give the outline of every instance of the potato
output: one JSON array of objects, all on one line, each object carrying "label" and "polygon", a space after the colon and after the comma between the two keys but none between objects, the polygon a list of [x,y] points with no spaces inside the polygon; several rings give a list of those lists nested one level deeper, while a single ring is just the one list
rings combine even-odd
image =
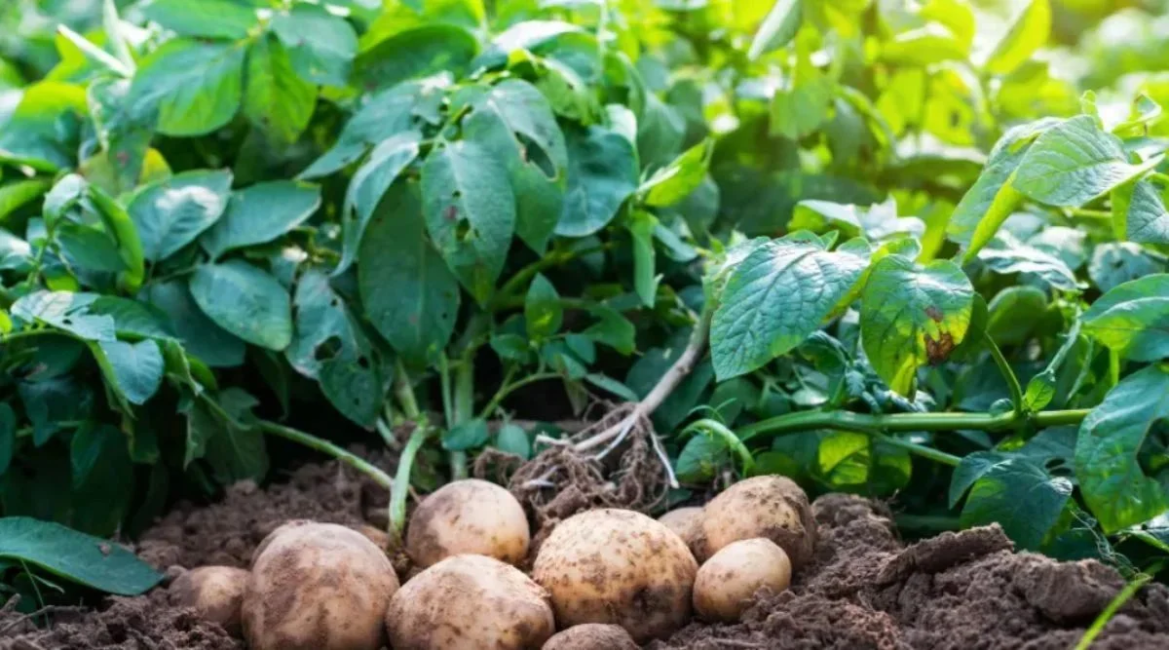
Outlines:
[{"label": "potato", "polygon": [[448,557],[460,554],[475,554],[487,556],[515,565],[523,561],[527,556],[530,540],[529,525],[522,506],[506,489],[476,478],[449,483],[425,498],[411,516],[407,532],[407,553],[414,562],[423,567],[428,567]]},{"label": "potato", "polygon": [[573,626],[556,634],[546,642],[541,650],[637,650],[638,646],[624,629],[616,625],[592,623]]},{"label": "potato", "polygon": [[385,553],[360,533],[341,525],[306,522],[290,522],[272,532],[257,549],[242,608],[244,636],[251,650],[376,650],[385,644],[383,616],[391,597],[399,588],[398,579]]},{"label": "potato", "polygon": [[716,622],[733,622],[738,620],[750,604],[752,596],[760,589],[766,587],[778,592],[785,590],[790,584],[792,569],[788,555],[777,545],[766,537],[731,542],[717,552],[699,568],[694,586],[693,597],[694,607],[699,616],[706,620]]},{"label": "potato", "polygon": [[770,539],[786,552],[796,572],[812,558],[816,539],[816,526],[807,497],[803,490],[788,478],[777,476],[759,476],[736,483],[710,501],[704,509],[699,559],[704,561],[732,542],[760,537]]},{"label": "potato", "polygon": [[247,570],[224,566],[205,566],[184,572],[169,585],[168,593],[171,604],[181,607],[189,607],[195,609],[202,618],[215,622],[233,636],[241,636],[241,606],[250,575]]},{"label": "potato", "polygon": [[700,547],[702,519],[704,509],[700,507],[681,507],[664,514],[657,520],[672,530],[694,551]]},{"label": "potato", "polygon": [[692,588],[697,566],[696,560],[680,537],[664,525],[640,513],[617,509],[599,509],[578,514],[560,523],[542,545],[534,565],[533,578],[550,592],[558,624],[564,627],[588,623],[610,623],[622,626],[638,644],[667,636],[685,624],[690,617]]},{"label": "potato", "polygon": [[478,555],[458,555],[441,561],[423,571],[404,585],[391,600],[384,617],[392,647],[401,650],[472,650],[480,648],[499,650],[538,649],[555,631],[555,622],[546,591],[517,569],[496,559]]}]

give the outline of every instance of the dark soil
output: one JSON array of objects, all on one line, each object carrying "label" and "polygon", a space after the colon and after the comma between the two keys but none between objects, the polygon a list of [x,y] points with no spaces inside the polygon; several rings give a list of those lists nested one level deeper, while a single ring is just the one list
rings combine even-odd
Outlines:
[{"label": "dark soil", "polygon": [[[883,507],[856,497],[828,494],[812,504],[821,534],[812,563],[797,575],[792,588],[782,594],[763,594],[741,623],[733,625],[690,624],[667,641],[651,644],[654,649],[686,648],[694,650],[752,648],[797,649],[983,649],[1065,650],[1077,644],[1085,629],[1124,584],[1117,572],[1095,561],[1059,563],[1039,555],[1012,552],[1011,543],[996,526],[946,534],[906,547],[899,539]],[[276,526],[289,519],[312,519],[351,525],[384,525],[385,493],[334,462],[302,467],[288,481],[263,489],[245,483],[232,488],[221,503],[203,507],[181,504],[146,533],[136,549],[143,558],[174,575],[182,569],[211,564],[247,566],[256,545]],[[165,589],[137,598],[109,598],[101,611],[54,613],[52,628],[39,630],[14,612],[0,609],[0,650],[243,650],[243,645],[216,625],[199,620],[191,611],[169,605]],[[1093,649],[1138,650],[1169,647],[1169,588],[1152,584],[1121,609],[1094,644]],[[375,458],[376,463],[389,470],[390,458]]]}]

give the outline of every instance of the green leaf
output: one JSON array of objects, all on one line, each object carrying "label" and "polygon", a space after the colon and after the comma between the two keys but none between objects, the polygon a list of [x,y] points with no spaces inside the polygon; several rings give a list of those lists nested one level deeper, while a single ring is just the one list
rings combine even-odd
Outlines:
[{"label": "green leaf", "polygon": [[218,221],[228,205],[232,176],[229,170],[185,172],[144,187],[135,194],[126,209],[139,234],[145,259],[154,262],[164,260],[192,242]]},{"label": "green leaf", "polygon": [[1010,458],[994,464],[974,485],[960,516],[960,523],[964,528],[999,523],[1007,534],[1023,549],[1039,550],[1048,534],[1056,524],[1073,491],[1073,484],[1068,478],[1053,476],[1040,464],[1025,458]]},{"label": "green leaf", "polygon": [[1022,200],[1022,196],[1014,184],[1016,172],[1033,140],[1042,132],[1059,122],[1055,120],[1042,120],[1012,128],[996,143],[989,156],[985,167],[975,183],[962,198],[951,217],[946,230],[951,239],[965,246],[966,250],[964,260],[969,261],[991,240],[1002,225]]},{"label": "green leaf", "polygon": [[149,303],[169,316],[177,336],[188,351],[210,367],[232,367],[242,365],[246,347],[243,341],[220,327],[203,313],[192,297],[186,281],[178,279],[160,283],[152,283],[145,289],[145,296]]},{"label": "green leaf", "polygon": [[370,343],[343,299],[330,285],[328,277],[320,271],[311,270],[298,281],[295,295],[296,331],[293,341],[285,353],[291,365],[301,374],[319,381],[323,392],[341,413],[361,426],[372,427],[381,411],[384,382]]},{"label": "green leaf", "polygon": [[1169,509],[1169,495],[1158,480],[1147,475],[1138,461],[1138,455],[1146,438],[1157,423],[1169,420],[1169,369],[1161,365],[1153,365],[1126,377],[1109,392],[1101,404],[1092,410],[1081,425],[1075,449],[1075,472],[1085,501],[1106,533],[1113,533],[1123,528],[1146,521]]},{"label": "green leaf", "polygon": [[1038,136],[1021,160],[1013,185],[1023,194],[1035,200],[1051,205],[1065,207],[1077,207],[1105,194],[1146,172],[1160,161],[1159,157],[1138,165],[1129,163],[1121,142],[1117,137],[1102,130],[1094,117],[1080,114],[1048,129]]},{"label": "green leaf", "polygon": [[131,404],[142,405],[156,393],[161,385],[164,369],[164,363],[160,348],[154,340],[146,339],[133,344],[120,341],[103,341],[89,345],[109,384]]},{"label": "green leaf", "polygon": [[190,281],[191,295],[202,311],[223,329],[250,343],[280,352],[290,344],[292,335],[291,308],[288,292],[275,278],[260,269],[241,260],[230,260],[223,263],[202,265],[195,270]]},{"label": "green leaf", "polygon": [[0,222],[4,221],[8,216],[23,206],[43,196],[53,185],[52,181],[47,179],[28,179],[0,186]]},{"label": "green leaf", "polygon": [[881,50],[881,60],[887,63],[900,66],[924,67],[946,61],[961,61],[967,58],[969,45],[956,37],[950,30],[936,23],[928,23],[922,27],[902,32],[884,44]]},{"label": "green leaf", "polygon": [[1017,16],[1010,29],[997,44],[985,65],[985,69],[992,74],[1001,75],[1008,74],[1030,59],[1033,54],[1047,42],[1052,25],[1052,11],[1048,0],[1031,0],[1027,7]]},{"label": "green leaf", "polygon": [[23,517],[0,518],[0,558],[29,563],[49,573],[97,590],[125,596],[134,596],[145,592],[160,582],[163,577],[120,545],[87,535],[54,523]]},{"label": "green leaf", "polygon": [[732,270],[712,321],[711,346],[716,375],[722,381],[756,370],[775,358],[792,350],[822,325],[824,320],[857,283],[869,262],[869,248],[863,240],[851,240],[835,251],[829,251],[825,241],[806,233],[798,233],[780,240],[767,242],[756,248]]},{"label": "green leaf", "polygon": [[412,130],[401,133],[385,140],[375,147],[366,161],[355,173],[348,188],[342,213],[343,239],[342,258],[334,273],[339,274],[348,268],[354,261],[368,223],[382,199],[392,184],[418,156],[422,137],[420,133]]},{"label": "green leaf", "polygon": [[1044,289],[1035,286],[1022,285],[1006,287],[995,296],[989,305],[989,316],[985,331],[1000,345],[1016,345],[1025,343],[1040,323],[1040,316],[1048,311],[1049,305],[1048,296]]},{"label": "green leaf", "polygon": [[182,36],[187,36],[236,40],[244,38],[252,27],[259,23],[256,8],[230,0],[153,0],[140,8],[143,14],[148,19]]},{"label": "green leaf", "polygon": [[599,373],[590,373],[585,375],[584,379],[589,383],[618,397],[625,401],[632,402],[637,402],[640,398],[635,392],[623,383],[606,375]]},{"label": "green leaf", "polygon": [[59,225],[56,232],[57,241],[65,258],[70,266],[88,271],[115,273],[125,270],[126,266],[118,252],[117,244],[101,228],[83,225],[73,222],[64,222]]},{"label": "green leaf", "polygon": [[51,171],[74,166],[82,122],[86,113],[85,90],[79,86],[49,81],[42,81],[26,88],[8,120],[0,124],[0,158],[29,165],[40,170]]},{"label": "green leaf", "polygon": [[6,472],[14,456],[17,439],[16,434],[17,426],[15,413],[9,404],[0,402],[0,477]]},{"label": "green leaf", "polygon": [[785,46],[793,39],[802,22],[802,0],[776,0],[753,39],[748,54],[749,59],[756,60],[763,54]]},{"label": "green leaf", "polygon": [[353,27],[344,19],[330,13],[323,7],[305,3],[297,3],[288,11],[278,12],[271,20],[271,28],[286,49],[292,66],[303,79],[315,83],[332,86],[345,87],[348,81],[353,60],[357,53],[358,40]]},{"label": "green leaf", "polygon": [[516,202],[516,234],[534,251],[542,254],[561,214],[568,173],[568,157],[564,136],[547,101],[537,88],[524,81],[511,78],[488,89],[474,87],[465,93],[472,112],[463,124],[465,137],[490,145],[507,168]]},{"label": "green leaf", "polygon": [[409,79],[426,77],[446,70],[458,77],[464,74],[477,53],[479,45],[476,37],[464,28],[451,25],[430,24],[403,31],[358,54],[355,65],[355,74],[357,82],[366,89],[386,88]]},{"label": "green leaf", "polygon": [[1153,274],[1165,272],[1165,264],[1153,258],[1139,245],[1128,242],[1101,243],[1095,247],[1088,267],[1088,275],[1100,291],[1107,292],[1124,283]]},{"label": "green leaf", "polygon": [[816,131],[829,117],[829,107],[835,92],[835,87],[831,79],[811,68],[810,74],[799,80],[793,88],[776,91],[772,99],[770,111],[770,134],[794,140],[798,140]]},{"label": "green leaf", "polygon": [[729,451],[726,444],[722,438],[699,434],[689,439],[679,455],[675,465],[675,471],[679,480],[688,483],[703,483],[711,480],[721,468],[725,467],[730,461]]},{"label": "green leaf", "polygon": [[663,207],[674,205],[687,197],[701,185],[706,177],[714,147],[714,140],[707,139],[686,151],[668,165],[660,169],[637,190],[641,193],[645,193],[645,203],[650,206]]},{"label": "green leaf", "polygon": [[74,433],[70,446],[70,453],[75,510],[70,520],[72,526],[81,530],[101,534],[109,534],[117,531],[130,508],[130,501],[134,493],[134,470],[128,446],[129,437],[113,425],[102,425],[86,422]]},{"label": "green leaf", "polygon": [[396,351],[413,365],[424,365],[432,355],[436,355],[449,343],[459,309],[460,293],[457,281],[425,235],[417,182],[396,183],[370,223],[359,250],[358,278],[362,302],[367,318]]},{"label": "green leaf", "polygon": [[477,302],[485,305],[494,292],[496,280],[502,271],[515,229],[516,220],[515,199],[506,171],[497,164],[490,150],[473,139],[444,144],[428,156],[422,170],[422,187],[423,209],[428,232],[450,269]]},{"label": "green leaf", "polygon": [[595,233],[610,223],[625,200],[636,191],[638,179],[637,155],[633,143],[619,132],[594,124],[586,129],[570,128],[565,131],[569,162],[568,183],[561,214],[555,230],[556,234],[569,237],[582,237]]},{"label": "green leaf", "polygon": [[90,314],[89,305],[97,299],[97,294],[77,294],[66,291],[51,292],[47,291],[39,291],[20,298],[10,308],[11,315],[28,323],[43,323],[69,333],[80,339],[88,341],[115,341],[115,328],[114,319],[106,315]]},{"label": "green leaf", "polygon": [[87,175],[93,183],[115,196],[131,191],[140,181],[154,131],[155,116],[151,113],[143,114],[135,112],[129,100],[131,80],[107,78],[97,80],[90,84],[87,93],[88,104],[97,136],[104,152],[103,160],[110,169],[109,182],[101,183],[91,168]]},{"label": "green leaf", "polygon": [[146,113],[158,109],[157,129],[160,133],[173,136],[195,136],[207,134],[225,125],[233,118],[240,107],[245,50],[242,45],[227,43],[206,43],[183,39],[175,39],[165,43],[142,61],[130,88],[130,103],[137,113]]},{"label": "green leaf", "polygon": [[484,420],[476,418],[456,425],[443,433],[442,438],[442,447],[449,451],[465,451],[482,447],[489,439],[489,434],[487,424]]},{"label": "green leaf", "polygon": [[212,469],[212,474],[218,483],[228,485],[243,480],[261,481],[267,472],[269,464],[263,433],[249,426],[253,419],[251,409],[258,404],[254,397],[239,389],[232,388],[222,391],[218,396],[219,407],[227,414],[227,419],[197,403],[189,414],[188,451],[188,463],[191,459],[192,439],[201,439],[205,450],[204,457]]},{"label": "green leaf", "polygon": [[118,337],[136,340],[144,338],[158,338],[162,339],[175,337],[175,333],[168,314],[147,303],[131,299],[103,295],[96,298],[88,307],[89,314],[108,315],[114,319],[115,330]]},{"label": "green leaf", "polygon": [[560,297],[553,284],[543,274],[537,274],[533,279],[526,296],[524,306],[524,313],[526,328],[529,338],[536,339],[547,338],[557,333],[561,326],[563,318],[563,310],[559,302]]},{"label": "green leaf", "polygon": [[635,290],[643,305],[649,307],[653,306],[656,297],[659,279],[655,274],[655,252],[653,244],[653,235],[655,228],[659,225],[657,219],[649,212],[638,210],[631,215],[628,227],[632,237],[634,265],[634,284]]},{"label": "green leaf", "polygon": [[501,451],[516,455],[525,460],[530,459],[532,454],[531,442],[527,434],[523,429],[516,425],[508,423],[501,427],[496,435],[495,447]]},{"label": "green leaf", "polygon": [[1140,180],[1135,183],[1127,183],[1113,190],[1111,197],[1114,227],[1117,237],[1144,244],[1169,244],[1169,212],[1156,186],[1148,180]]},{"label": "green leaf", "polygon": [[199,239],[201,245],[214,260],[230,250],[271,242],[286,234],[309,219],[321,206],[321,193],[319,187],[306,183],[294,181],[272,181],[257,184],[239,191],[232,192],[221,217]]},{"label": "green leaf", "polygon": [[263,37],[255,40],[249,48],[247,58],[247,76],[243,99],[243,114],[255,125],[263,131],[273,136],[276,141],[284,143],[295,143],[308,126],[316,106],[317,90],[313,83],[298,76],[284,47],[272,39]]},{"label": "green leaf", "polygon": [[903,395],[911,395],[917,368],[926,363],[936,364],[946,360],[950,352],[964,340],[971,321],[975,293],[969,280],[956,264],[947,260],[939,260],[923,266],[900,256],[892,255],[882,259],[873,267],[863,293],[860,320],[863,348],[878,375],[896,392]]},{"label": "green leaf", "polygon": [[635,338],[636,330],[633,324],[616,310],[603,305],[591,305],[586,308],[599,320],[581,334],[597,342],[608,346],[623,354],[631,354],[636,346]]},{"label": "green leaf", "polygon": [[828,201],[814,200],[800,201],[796,206],[788,228],[792,231],[807,229],[821,234],[834,229],[840,231],[842,236],[849,238],[863,236],[873,241],[879,241],[908,235],[920,239],[925,233],[925,224],[917,217],[902,217],[898,215],[896,203],[891,199],[885,203],[872,205],[868,210],[852,204],[841,204]]},{"label": "green leaf", "polygon": [[978,258],[992,271],[1002,274],[1025,273],[1034,275],[1055,289],[1073,292],[1079,291],[1079,284],[1073,272],[1061,258],[1040,248],[1028,245],[1020,241],[1008,232],[1000,232],[988,246],[979,251]]},{"label": "green leaf", "polygon": [[1150,362],[1169,357],[1169,274],[1158,274],[1127,282],[1112,289],[1098,299],[1081,317],[1084,332],[1096,338],[1124,358],[1140,362]]}]

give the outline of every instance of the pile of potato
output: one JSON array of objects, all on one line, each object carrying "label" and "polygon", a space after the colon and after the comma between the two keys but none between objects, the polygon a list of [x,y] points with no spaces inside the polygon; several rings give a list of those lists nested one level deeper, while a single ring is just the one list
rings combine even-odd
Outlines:
[{"label": "pile of potato", "polygon": [[252,650],[376,650],[387,645],[395,650],[476,648],[576,650],[634,648],[653,639],[667,637],[690,621],[693,610],[703,621],[737,621],[758,589],[785,590],[795,572],[811,559],[817,533],[805,493],[789,479],[767,475],[737,483],[702,508],[682,508],[656,520],[631,510],[603,509],[584,512],[559,523],[538,551],[530,577],[516,567],[529,556],[530,528],[521,505],[504,488],[479,480],[456,481],[428,496],[411,515],[405,549],[420,572],[401,585],[377,531],[359,532],[341,525],[291,521],[271,533],[254,552],[251,570],[206,566],[183,574],[170,585],[172,602],[193,608],[246,640]]}]

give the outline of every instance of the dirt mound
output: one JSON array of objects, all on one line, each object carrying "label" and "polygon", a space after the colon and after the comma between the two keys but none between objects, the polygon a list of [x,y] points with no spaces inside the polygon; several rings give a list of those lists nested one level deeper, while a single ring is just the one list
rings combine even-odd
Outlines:
[{"label": "dirt mound", "polygon": [[[712,650],[717,648],[832,649],[987,649],[1065,650],[1079,641],[1084,631],[1125,583],[1114,570],[1095,561],[1060,563],[1039,555],[1012,552],[1012,543],[997,526],[945,534],[904,548],[889,521],[875,505],[856,497],[829,494],[812,505],[822,534],[813,565],[799,575],[789,592],[762,596],[739,625],[692,624],[667,641],[650,647]],[[1169,590],[1157,585],[1144,589],[1110,623],[1093,648],[1169,648]]]}]

